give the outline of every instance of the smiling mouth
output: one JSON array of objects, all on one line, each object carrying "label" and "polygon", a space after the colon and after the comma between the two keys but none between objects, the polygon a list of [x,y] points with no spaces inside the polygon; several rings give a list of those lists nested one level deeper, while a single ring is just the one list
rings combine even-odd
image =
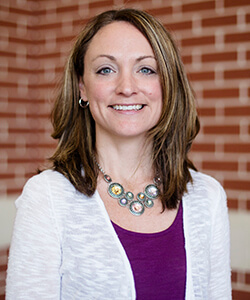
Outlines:
[{"label": "smiling mouth", "polygon": [[114,109],[118,111],[136,111],[141,110],[144,106],[145,105],[141,105],[137,104],[138,105],[116,105],[110,106]]}]

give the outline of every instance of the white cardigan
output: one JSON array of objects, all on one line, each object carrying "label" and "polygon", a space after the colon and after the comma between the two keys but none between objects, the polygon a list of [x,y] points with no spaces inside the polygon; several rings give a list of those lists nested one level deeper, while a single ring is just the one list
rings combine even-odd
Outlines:
[{"label": "white cardigan", "polygon": [[[102,201],[97,191],[90,198],[75,190],[72,184],[61,174],[54,171],[48,170],[31,178],[25,186],[22,194],[16,201],[17,211],[8,264],[6,293],[6,300],[21,299],[61,299],[65,300],[88,299],[131,300],[136,298],[133,275],[128,259],[111,223]],[[229,226],[225,193],[219,183],[211,177],[192,171],[193,185],[188,183],[188,192],[183,197],[184,228],[187,268],[186,299],[215,300],[231,299],[229,240]]]}]

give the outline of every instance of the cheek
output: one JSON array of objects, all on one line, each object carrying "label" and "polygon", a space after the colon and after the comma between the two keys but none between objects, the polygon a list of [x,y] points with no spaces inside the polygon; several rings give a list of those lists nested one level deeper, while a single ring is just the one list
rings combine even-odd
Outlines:
[{"label": "cheek", "polygon": [[153,101],[158,101],[156,102],[162,103],[162,91],[161,86],[159,82],[157,82],[155,83],[150,86],[148,86],[148,94],[149,94]]},{"label": "cheek", "polygon": [[94,83],[96,84],[89,85],[87,89],[87,93],[88,99],[90,102],[101,103],[105,102],[109,93],[109,89],[107,88],[107,84],[99,83]]}]

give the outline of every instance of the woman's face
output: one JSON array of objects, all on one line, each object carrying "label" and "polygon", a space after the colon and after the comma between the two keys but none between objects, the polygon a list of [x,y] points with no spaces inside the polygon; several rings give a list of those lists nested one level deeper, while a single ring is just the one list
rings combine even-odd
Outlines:
[{"label": "woman's face", "polygon": [[146,136],[147,131],[157,124],[161,114],[162,106],[162,94],[160,80],[157,70],[157,63],[152,49],[147,39],[143,36],[141,32],[129,23],[121,21],[112,23],[99,30],[90,43],[84,59],[84,72],[83,81],[79,83],[82,99],[89,101],[89,107],[96,124],[96,137],[108,135],[114,137],[131,137]]}]

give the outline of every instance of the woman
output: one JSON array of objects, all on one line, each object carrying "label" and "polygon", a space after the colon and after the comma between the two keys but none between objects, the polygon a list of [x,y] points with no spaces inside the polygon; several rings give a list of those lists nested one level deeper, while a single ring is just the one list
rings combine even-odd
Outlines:
[{"label": "woman", "polygon": [[229,232],[225,193],[219,183],[213,179],[197,171],[187,156],[193,140],[198,132],[199,126],[193,93],[185,73],[177,50],[170,35],[159,22],[145,12],[131,9],[104,12],[91,20],[79,35],[66,66],[63,83],[52,113],[54,132],[52,137],[59,140],[57,149],[51,159],[53,166],[52,170],[47,170],[29,180],[16,204],[18,209],[9,260],[7,284],[7,299],[207,299],[230,299]]}]

